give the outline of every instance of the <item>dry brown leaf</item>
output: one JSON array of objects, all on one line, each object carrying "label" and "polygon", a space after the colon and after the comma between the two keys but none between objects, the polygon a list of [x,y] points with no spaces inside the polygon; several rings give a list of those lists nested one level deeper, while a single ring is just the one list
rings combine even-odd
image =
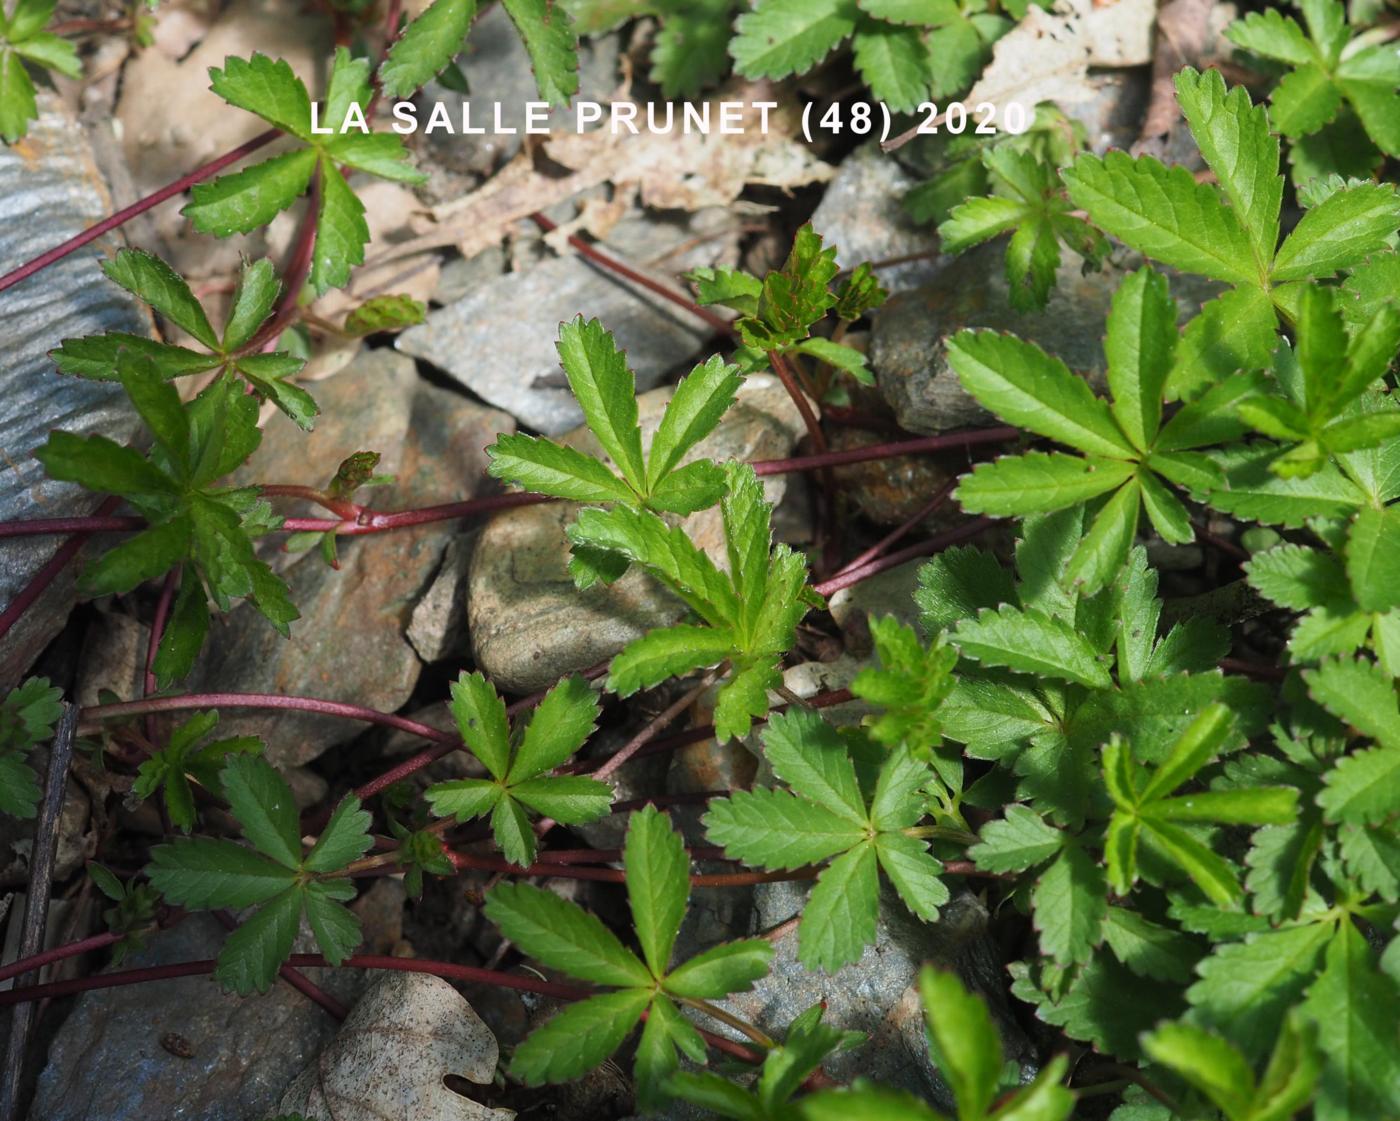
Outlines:
[{"label": "dry brown leaf", "polygon": [[636,185],[642,203],[650,208],[695,210],[733,204],[746,185],[764,185],[787,189],[829,180],[835,172],[796,136],[796,107],[770,87],[739,85],[722,90],[714,100],[743,101],[780,100],[779,108],[769,111],[767,134],[758,132],[759,111],[749,107],[742,116],[746,132],[732,135],[613,134],[605,128],[583,133],[562,133],[542,140],[540,147],[551,162],[568,170],[566,176],[542,174],[535,168],[535,150],[528,145],[480,188],[465,197],[437,206],[419,226],[420,236],[387,250],[384,260],[451,245],[468,257],[498,242],[511,224],[601,184]]},{"label": "dry brown leaf", "polygon": [[280,1102],[282,1112],[299,1112],[312,1121],[511,1121],[514,1111],[491,1109],[446,1088],[444,1075],[455,1074],[482,1085],[492,1082],[499,1057],[496,1038],[463,997],[447,982],[430,974],[386,973],[374,981],[317,1060],[293,1081]]}]

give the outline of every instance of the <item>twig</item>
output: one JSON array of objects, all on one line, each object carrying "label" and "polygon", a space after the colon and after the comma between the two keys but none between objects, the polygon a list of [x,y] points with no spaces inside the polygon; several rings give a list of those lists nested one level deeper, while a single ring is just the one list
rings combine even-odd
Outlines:
[{"label": "twig", "polygon": [[[60,816],[64,801],[68,771],[77,730],[78,710],[76,705],[64,703],[50,751],[45,789],[36,823],[31,856],[31,868],[19,945],[19,958],[32,958],[42,949],[56,857]],[[4,1081],[0,1091],[0,1121],[16,1121],[28,1043],[34,1017],[33,1004],[18,1006],[12,1015],[6,1055]]]},{"label": "twig", "polygon": [[271,129],[259,134],[243,144],[95,224],[84,231],[0,277],[0,292],[12,287],[85,245],[165,201],[182,193],[270,143],[281,135],[280,130]]},{"label": "twig", "polygon": [[941,551],[979,534],[996,523],[996,519],[982,517],[923,542],[912,545],[880,559],[871,561],[859,567],[845,570],[828,580],[813,586],[819,595],[826,596],[902,564],[909,560]]}]

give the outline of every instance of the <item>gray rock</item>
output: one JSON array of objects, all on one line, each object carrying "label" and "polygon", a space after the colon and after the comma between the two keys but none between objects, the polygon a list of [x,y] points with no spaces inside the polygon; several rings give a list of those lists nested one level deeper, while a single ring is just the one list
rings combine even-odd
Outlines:
[{"label": "gray rock", "polygon": [[[224,993],[209,976],[194,976],[149,984],[83,993],[53,1040],[30,1113],[31,1121],[148,1121],[243,1121],[272,1114],[287,1083],[335,1032],[335,1022],[324,1010],[285,984],[275,985],[267,994],[247,999]],[[190,915],[175,928],[156,934],[147,948],[129,957],[123,968],[211,958],[217,954],[226,934],[212,916]],[[317,983],[343,997],[352,977],[327,970],[308,973]],[[168,1037],[188,1045],[190,1057],[182,1057],[161,1044]]]},{"label": "gray rock", "polygon": [[920,568],[928,562],[928,558],[920,558],[876,575],[835,593],[829,600],[830,612],[847,637],[848,650],[855,654],[868,654],[872,648],[868,622],[869,616],[893,616],[906,625],[914,625],[918,617],[918,610],[913,597]]},{"label": "gray rock", "polygon": [[[1084,272],[1079,258],[1067,252],[1045,310],[1021,313],[1010,306],[1004,268],[1004,244],[998,241],[942,263],[934,279],[919,289],[897,294],[877,313],[868,351],[879,389],[902,427],[916,433],[934,433],[965,427],[990,425],[998,422],[965,391],[947,362],[945,339],[963,328],[987,328],[1017,334],[1065,361],[1068,366],[1101,387],[1104,373],[1102,338],[1113,293],[1126,270],[1140,266],[1141,260],[1130,255],[1098,272]],[[1172,291],[1178,302],[1181,323],[1192,316],[1219,288],[1195,277],[1170,276]]]},{"label": "gray rock", "polygon": [[[1034,1048],[1010,1016],[998,956],[987,932],[988,912],[974,894],[960,891],[943,909],[938,923],[918,923],[893,896],[883,896],[876,939],[859,961],[830,975],[807,970],[797,959],[797,930],[789,930],[774,942],[775,953],[769,973],[748,993],[736,994],[722,1004],[767,1032],[781,1035],[796,1016],[820,1001],[826,1001],[824,1021],[840,1028],[865,1032],[868,1040],[858,1048],[833,1055],[823,1067],[838,1082],[863,1076],[931,1098],[943,1109],[953,1104],[948,1087],[930,1061],[917,986],[917,972],[925,962],[956,972],[967,986],[987,1000],[1008,1057],[1025,1063],[1034,1062]],[[779,882],[759,885],[754,892],[756,931],[769,930],[795,916],[804,904],[809,885]]]},{"label": "gray rock", "polygon": [[[525,426],[555,436],[581,423],[582,415],[560,367],[556,346],[559,324],[578,315],[598,319],[615,334],[643,391],[657,384],[666,373],[696,356],[712,333],[709,327],[674,304],[606,272],[579,257],[554,258],[468,289],[463,299],[430,313],[424,323],[400,334],[395,344],[401,352],[433,363],[488,402],[513,414]],[[642,261],[658,257],[699,234],[712,233],[714,211],[701,218],[682,220],[640,220],[620,224],[614,235],[625,256]],[[722,259],[732,237],[703,243],[676,268]]]},{"label": "gray rock", "polygon": [[466,607],[467,578],[472,547],[465,535],[457,535],[450,540],[438,571],[412,611],[406,636],[423,662],[431,662],[466,653],[469,648]]},{"label": "gray rock", "polygon": [[[422,665],[405,634],[414,608],[454,535],[448,525],[432,524],[339,542],[340,571],[329,569],[315,552],[295,560],[283,573],[301,615],[286,641],[246,603],[217,623],[213,638],[191,680],[190,688],[310,695],[393,711],[408,702]],[[484,450],[497,431],[514,427],[508,417],[421,381],[408,360],[388,350],[367,351],[341,373],[315,387],[324,414],[310,436],[284,423],[271,425],[251,468],[260,479],[307,479],[308,463],[328,477],[343,457],[363,449],[381,451],[380,469],[396,474],[395,485],[368,493],[382,509],[423,505],[467,497],[486,479]],[[268,757],[280,766],[303,764],[363,730],[357,723],[302,714],[226,713],[227,734],[254,734],[265,738]]]},{"label": "gray rock", "polygon": [[[527,693],[609,658],[647,630],[677,622],[685,608],[650,577],[635,567],[616,583],[577,590],[567,570],[568,546],[564,531],[579,507],[574,503],[552,503],[518,508],[500,513],[484,528],[474,553],[469,582],[468,617],[476,663],[501,689]],[[775,378],[759,374],[749,378],[720,427],[692,451],[692,456],[745,460],[780,457],[788,454],[803,429],[794,405]],[[685,523],[694,542],[723,564],[724,544],[717,508],[692,515]],[[671,392],[665,388],[639,398],[644,440],[648,442]],[[565,442],[599,455],[600,450],[589,432],[581,428],[565,438]],[[781,498],[784,482],[780,475],[763,480],[769,501]]]},{"label": "gray rock", "polygon": [[[140,430],[136,417],[119,385],[58,376],[46,354],[64,338],[113,331],[150,334],[154,325],[143,305],[101,275],[96,261],[113,254],[121,242],[111,235],[94,242],[0,295],[0,432],[4,432],[0,484],[0,520],[91,514],[103,499],[74,485],[49,481],[33,453],[56,427],[82,435],[100,433],[125,444]],[[5,221],[0,224],[0,258],[8,268],[32,258],[86,228],[114,208],[82,130],[51,94],[40,94],[41,113],[22,146],[0,147],[0,199],[4,200]],[[76,565],[69,565],[0,642],[0,690],[12,688],[44,645],[57,633],[76,599]],[[52,556],[62,538],[37,537],[7,540],[0,549],[0,607],[8,605]]]},{"label": "gray rock", "polygon": [[[918,183],[893,157],[885,154],[875,142],[855,150],[841,164],[810,221],[827,243],[838,247],[838,260],[843,268],[851,268],[865,261],[875,261],[918,253],[936,253],[939,244],[932,227],[914,222],[901,205],[904,195]],[[878,272],[882,284],[891,291],[899,291],[928,281],[937,272],[937,257],[886,267]]]}]

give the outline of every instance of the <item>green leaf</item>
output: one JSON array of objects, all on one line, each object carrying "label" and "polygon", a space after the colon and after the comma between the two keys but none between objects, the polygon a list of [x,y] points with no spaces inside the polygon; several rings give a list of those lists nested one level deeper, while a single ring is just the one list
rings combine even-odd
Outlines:
[{"label": "green leaf", "polygon": [[653,491],[662,480],[676,468],[685,454],[714,430],[732,403],[743,378],[737,367],[724,363],[717,354],[695,368],[677,384],[651,442],[647,458],[646,487]]},{"label": "green leaf", "polygon": [[644,492],[646,478],[638,420],[634,380],[623,353],[618,349],[612,336],[597,319],[586,321],[581,316],[561,326],[558,347],[564,372],[592,432],[634,490]]},{"label": "green leaf", "polygon": [[665,974],[685,910],[689,892],[689,862],[682,837],[672,827],[668,817],[651,805],[630,815],[624,853],[627,892],[635,930],[646,962],[653,976],[660,977]]},{"label": "green leaf", "polygon": [[1091,595],[1098,591],[1118,573],[1126,561],[1136,535],[1142,494],[1138,481],[1134,479],[1126,483],[1107,500],[1094,517],[1063,575],[1063,583],[1070,588],[1077,587],[1083,595]]},{"label": "green leaf", "polygon": [[919,988],[930,1041],[938,1069],[953,1091],[960,1121],[971,1121],[985,1117],[997,1093],[1001,1077],[1003,1053],[999,1036],[984,1002],[966,989],[954,974],[926,966],[919,973]]},{"label": "green leaf", "polygon": [[1276,1026],[1286,1010],[1296,1003],[1313,976],[1329,938],[1330,925],[1312,924],[1247,936],[1244,942],[1219,944],[1198,966],[1199,979],[1185,994],[1193,1007],[1189,1021],[1215,1030],[1238,1046],[1251,1061],[1261,1057],[1276,1034]]},{"label": "green leaf", "polygon": [[187,556],[190,544],[190,525],[187,519],[178,518],[173,521],[144,530],[118,545],[84,568],[79,584],[88,595],[96,596],[127,593],[146,581],[163,575]]},{"label": "green leaf", "polygon": [[1126,278],[1115,291],[1104,343],[1114,419],[1140,452],[1149,449],[1160,425],[1163,393],[1172,364],[1177,337],[1176,310],[1165,276],[1145,267]]},{"label": "green leaf", "polygon": [[117,355],[124,350],[149,358],[162,378],[171,378],[218,368],[224,360],[219,356],[200,353],[181,347],[164,344],[141,336],[112,332],[102,335],[64,339],[59,347],[49,353],[60,372],[98,380],[112,380],[116,379]]},{"label": "green leaf", "polygon": [[1188,67],[1174,78],[1178,100],[1193,136],[1236,214],[1240,217],[1252,244],[1256,261],[1265,268],[1271,260],[1277,245],[1283,181],[1279,171],[1279,143],[1269,130],[1269,118],[1262,107],[1252,106],[1248,93],[1241,85],[1227,91],[1220,72],[1208,69],[1203,75]]},{"label": "green leaf", "polygon": [[652,978],[646,967],[597,918],[552,893],[526,884],[499,884],[488,893],[485,910],[491,921],[526,953],[550,967],[586,981],[623,987],[650,985]]},{"label": "green leaf", "polygon": [[1348,1118],[1394,1116],[1400,1109],[1400,1057],[1396,1056],[1394,1009],[1400,1001],[1400,985],[1375,967],[1372,951],[1362,933],[1345,918],[1327,948],[1324,970],[1308,991],[1302,1013],[1317,1024],[1319,1045],[1323,1061],[1316,1112],[1319,1121],[1341,1121]]},{"label": "green leaf", "polygon": [[1144,1038],[1142,1047],[1150,1059],[1169,1068],[1206,1096],[1233,1121],[1247,1121],[1251,1117],[1255,1083],[1253,1071],[1243,1055],[1227,1040],[1185,1023],[1166,1023]]},{"label": "green leaf", "polygon": [[436,0],[407,26],[393,43],[379,69],[378,77],[385,94],[390,97],[407,98],[448,66],[463,46],[476,10],[475,0]]},{"label": "green leaf", "polygon": [[365,246],[370,236],[363,205],[327,156],[320,159],[320,194],[317,229],[309,280],[317,295],[323,295],[332,288],[344,287],[348,283],[352,267],[363,263]]},{"label": "green leaf", "polygon": [[300,887],[289,887],[261,908],[229,935],[218,957],[214,977],[224,988],[245,996],[257,991],[266,992],[276,978],[279,968],[291,953],[302,911],[303,891]]},{"label": "green leaf", "polygon": [[929,93],[929,51],[917,31],[870,21],[860,23],[854,33],[853,52],[855,65],[874,98],[886,104],[894,112],[914,111]]},{"label": "green leaf", "polygon": [[363,855],[373,843],[370,833],[371,815],[361,807],[360,800],[351,794],[339,803],[321,834],[305,859],[303,866],[309,871],[322,873],[342,870],[352,861]]},{"label": "green leaf", "polygon": [[1227,28],[1225,34],[1230,41],[1252,53],[1296,65],[1308,64],[1315,57],[1307,35],[1294,19],[1275,9],[1266,9],[1260,12],[1250,12]]},{"label": "green leaf", "polygon": [[1299,611],[1335,602],[1348,594],[1347,576],[1341,564],[1331,554],[1289,543],[1254,554],[1244,566],[1249,584],[1267,598],[1280,606]]},{"label": "green leaf", "polygon": [[135,450],[118,444],[103,436],[95,435],[84,438],[62,431],[53,431],[45,445],[36,450],[35,455],[52,479],[77,483],[100,493],[111,493],[134,499],[168,496],[176,489],[173,481],[151,464]]},{"label": "green leaf", "polygon": [[595,503],[636,501],[633,491],[598,460],[574,449],[543,438],[517,434],[501,434],[488,450],[491,475],[517,484],[530,491],[568,500]]},{"label": "green leaf", "polygon": [[516,1049],[511,1059],[510,1074],[528,1085],[568,1081],[599,1065],[615,1052],[636,1026],[652,998],[651,989],[633,988],[594,996],[564,1008],[534,1031]]},{"label": "green leaf", "polygon": [[1376,667],[1366,662],[1350,660],[1340,660],[1326,663],[1316,669],[1304,671],[1303,676],[1311,696],[1336,716],[1362,733],[1375,739],[1385,749],[1400,749],[1400,709],[1397,705],[1394,683]]},{"label": "green leaf", "polygon": [[776,776],[795,792],[836,816],[863,828],[869,820],[849,753],[838,732],[811,709],[795,708],[771,718],[763,734],[764,753]]},{"label": "green leaf", "polygon": [[1176,740],[1166,758],[1140,792],[1140,801],[1148,802],[1163,798],[1192,777],[1218,755],[1229,742],[1235,731],[1234,718],[1228,707],[1218,702],[1209,705],[1196,716],[1188,727]]},{"label": "green leaf", "polygon": [[969,848],[968,854],[982,870],[999,873],[1024,871],[1052,857],[1062,849],[1066,842],[1065,834],[1046,823],[1042,817],[1026,806],[1014,803],[1007,806],[1003,818],[987,822],[980,830],[978,843]]},{"label": "green leaf", "polygon": [[848,818],[797,797],[787,791],[756,788],[750,791],[738,791],[727,798],[712,800],[703,819],[708,839],[723,848],[727,854],[746,863],[770,869],[786,870],[814,864],[848,850],[865,836],[865,832]]},{"label": "green leaf", "polygon": [[999,196],[975,196],[968,198],[952,209],[947,219],[938,226],[938,235],[944,253],[956,254],[1016,228],[1027,217],[1028,209],[1024,202]]},{"label": "green leaf", "polygon": [[307,885],[304,900],[306,919],[319,948],[331,965],[338,965],[353,953],[364,939],[359,920],[351,911],[332,898],[325,883],[313,882]]},{"label": "green leaf", "polygon": [[1250,239],[1235,212],[1225,205],[1212,187],[1196,182],[1187,168],[1180,166],[1168,168],[1152,157],[1132,158],[1122,151],[1111,151],[1104,157],[1083,154],[1063,174],[1072,202],[1087,211],[1091,221],[1131,247],[1171,267],[1234,284],[1260,284],[1261,278]]},{"label": "green leaf", "polygon": [[225,352],[234,352],[249,343],[272,311],[281,292],[281,285],[272,262],[265,257],[254,262],[245,262],[240,271],[225,324],[221,346]]},{"label": "green leaf", "polygon": [[478,672],[461,675],[451,686],[451,711],[463,742],[497,780],[504,781],[510,766],[510,731],[504,702],[483,675]]},{"label": "green leaf", "polygon": [[525,810],[511,796],[502,796],[494,804],[491,816],[491,827],[493,836],[506,859],[518,867],[526,867],[533,861],[536,851],[536,838]]},{"label": "green leaf", "polygon": [[735,35],[729,46],[736,72],[747,78],[781,78],[809,70],[855,31],[858,13],[855,0],[758,0],[753,10],[740,15],[735,25]]},{"label": "green leaf", "polygon": [[567,106],[578,89],[577,37],[565,6],[555,0],[501,0],[515,26],[529,55],[540,97],[553,104]]},{"label": "green leaf", "polygon": [[651,631],[628,644],[611,662],[607,684],[607,689],[623,698],[667,680],[722,661],[731,656],[736,648],[735,637],[730,630],[696,626],[676,626]]},{"label": "green leaf", "polygon": [[[585,679],[579,676],[571,676],[564,679],[548,691],[531,715],[515,758],[506,777],[512,783],[552,770],[576,752],[595,729],[599,710],[596,694]],[[489,721],[497,721],[495,705],[483,704],[483,710],[490,708]],[[504,711],[502,707],[499,719],[504,722]]]},{"label": "green leaf", "polygon": [[[1183,329],[1167,385],[1167,397],[1205,400],[1199,395],[1208,389],[1223,396],[1252,388],[1252,382],[1232,376],[1239,372],[1267,369],[1277,341],[1277,317],[1270,297],[1261,289],[1249,286],[1230,290],[1202,305],[1201,310]],[[1207,445],[1216,441],[1203,436],[1214,425],[1239,425],[1231,410],[1197,409],[1188,414],[1189,405],[1174,416],[1164,428],[1156,445],[1159,450]]]},{"label": "green leaf", "polygon": [[1361,262],[1367,255],[1384,249],[1400,224],[1400,197],[1390,184],[1361,183],[1337,191],[1321,203],[1307,211],[1280,247],[1271,271],[1271,278],[1274,283],[1332,276],[1339,270]]},{"label": "green leaf", "polygon": [[1021,672],[1039,674],[1095,688],[1108,688],[1111,684],[1109,673],[1086,638],[1065,620],[1049,616],[1035,609],[1023,610],[1007,605],[995,611],[982,610],[976,618],[962,621],[953,633],[953,641],[962,654],[990,666],[1001,666]]},{"label": "green leaf", "polygon": [[782,675],[774,661],[760,661],[747,666],[730,675],[720,688],[716,697],[714,720],[716,738],[721,742],[731,739],[741,739],[749,734],[754,720],[765,716],[769,710],[769,691],[782,685]]},{"label": "green leaf", "polygon": [[1346,568],[1353,595],[1359,607],[1366,612],[1383,612],[1400,604],[1400,512],[1391,507],[1380,509],[1367,506],[1358,512],[1351,525],[1346,546]]},{"label": "green leaf", "polygon": [[718,82],[728,72],[730,64],[727,48],[730,35],[729,20],[732,9],[731,0],[695,0],[684,5],[669,7],[656,34],[651,53],[651,80],[660,86],[664,98],[671,99],[693,97],[705,86]]},{"label": "green leaf", "polygon": [[924,922],[937,922],[940,907],[948,902],[951,896],[947,887],[939,877],[943,869],[942,864],[927,852],[927,843],[898,832],[883,832],[876,838],[875,845],[880,867],[888,878],[907,908]]},{"label": "green leaf", "polygon": [[288,887],[294,880],[294,871],[236,843],[221,839],[196,837],[153,848],[148,873],[152,883],[169,902],[197,909],[220,907],[240,908],[265,902]]},{"label": "green leaf", "polygon": [[687,280],[695,287],[697,302],[706,307],[718,303],[736,310],[745,315],[756,315],[764,283],[757,277],[744,271],[719,267],[702,267],[685,274]]},{"label": "green leaf", "polygon": [[[221,774],[223,792],[246,838],[259,850],[288,868],[295,869],[302,865],[298,810],[290,789],[275,769],[260,756],[235,755],[229,758]],[[353,823],[347,820],[343,825],[348,830]]]},{"label": "green leaf", "polygon": [[1094,859],[1081,847],[1066,847],[1039,877],[1032,895],[1032,905],[1042,953],[1064,966],[1088,961],[1102,937],[1103,926],[1108,913],[1106,880],[1102,871]]},{"label": "green leaf", "polygon": [[969,393],[1005,421],[1072,446],[1091,455],[1132,458],[1134,449],[1114,422],[1107,406],[1060,360],[1049,355],[1035,345],[1012,336],[986,331],[961,331],[947,342],[948,361]]},{"label": "green leaf", "polygon": [[1149,921],[1135,911],[1110,906],[1103,928],[1104,940],[1119,960],[1136,974],[1153,979],[1184,985],[1191,980],[1194,966],[1201,953],[1197,944],[1185,934]]},{"label": "green leaf", "polygon": [[874,843],[865,841],[833,860],[820,874],[808,898],[799,926],[799,959],[806,968],[833,973],[842,966],[858,960],[864,948],[875,939],[878,905],[877,853]]},{"label": "green leaf", "polygon": [[539,814],[551,817],[562,824],[584,824],[596,820],[607,813],[612,802],[613,790],[607,784],[581,776],[554,776],[531,779],[511,786],[510,795]]},{"label": "green leaf", "polygon": [[112,260],[103,262],[103,270],[109,278],[146,302],[176,325],[213,351],[219,349],[219,341],[208,321],[203,308],[182,278],[159,258],[140,250],[124,249]]},{"label": "green leaf", "polygon": [[227,58],[223,69],[210,68],[211,90],[230,104],[257,115],[276,127],[304,140],[310,140],[310,99],[305,86],[285,60],[270,58],[260,53],[255,53],[247,60],[233,56]]},{"label": "green leaf", "polygon": [[750,990],[753,982],[766,975],[774,952],[772,943],[763,939],[749,939],[713,946],[689,959],[667,975],[664,984],[666,991],[676,996],[694,999],[720,999],[732,993]]},{"label": "green leaf", "polygon": [[1058,511],[1084,502],[1119,487],[1134,474],[1133,464],[1120,460],[1094,460],[1058,453],[1030,452],[978,464],[971,474],[960,477],[955,496],[966,512],[1001,516]]},{"label": "green leaf", "polygon": [[249,232],[267,224],[305,192],[316,170],[318,157],[315,149],[307,147],[278,155],[246,169],[191,187],[192,200],[180,212],[191,221],[197,231],[220,237]]}]

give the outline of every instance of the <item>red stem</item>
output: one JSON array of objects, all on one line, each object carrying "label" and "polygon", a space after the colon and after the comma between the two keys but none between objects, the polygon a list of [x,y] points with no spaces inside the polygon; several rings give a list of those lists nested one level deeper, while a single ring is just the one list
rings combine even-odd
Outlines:
[{"label": "red stem", "polygon": [[857,567],[846,569],[830,579],[814,586],[815,591],[824,596],[828,596],[839,590],[853,585],[889,569],[896,567],[912,559],[938,552],[977,535],[996,523],[995,519],[983,517],[950,530],[926,541],[914,544],[880,559],[871,561]]},{"label": "red stem", "polygon": [[836,575],[856,569],[882,555],[894,544],[918,526],[940,508],[951,495],[957,484],[957,480],[953,479],[941,487],[923,507],[878,542],[841,567]]},{"label": "red stem", "polygon": [[0,967],[0,983],[30,971],[36,971],[47,965],[111,945],[121,940],[124,935],[108,931],[87,938],[80,941],[56,947]]},{"label": "red stem", "polygon": [[[539,994],[562,1000],[579,1000],[595,994],[590,989],[537,979],[533,977],[445,962],[365,954],[349,956],[340,963],[341,967],[424,973],[467,983],[487,985]],[[201,960],[104,973],[87,977],[23,987],[0,993],[0,1007],[51,997],[71,995],[76,993],[212,973],[217,965],[214,960]],[[701,1034],[710,1045],[746,1062],[758,1064],[764,1057],[753,1049],[699,1028]],[[294,968],[333,968],[320,954],[293,954],[285,964]]]},{"label": "red stem", "polygon": [[[92,530],[81,529],[61,544],[50,559],[38,570],[30,581],[0,613],[0,638],[4,637],[24,614],[74,558]],[[100,520],[119,505],[120,499],[113,496],[104,500],[98,508],[97,514],[92,520]],[[70,519],[80,522],[86,519]],[[4,535],[0,526],[0,536]]]},{"label": "red stem", "polygon": [[0,292],[12,287],[106,233],[214,175],[270,143],[282,134],[278,129],[269,129],[227,153],[205,164],[155,192],[122,209],[55,247],[0,277]]},{"label": "red stem", "polygon": [[247,693],[198,693],[87,707],[83,709],[80,733],[93,731],[97,721],[162,712],[174,712],[205,708],[234,708],[297,711],[361,721],[411,733],[423,738],[455,747],[461,742],[457,735],[440,731],[420,722],[360,705],[308,697]]},{"label": "red stem", "polygon": [[[546,496],[524,493],[511,493],[393,512],[362,511],[355,521],[324,518],[286,518],[280,528],[284,532],[334,532],[343,536],[365,535],[554,501]],[[967,448],[1015,439],[1019,430],[1006,427],[967,430],[805,456],[753,461],[751,465],[759,477],[820,469],[898,457]],[[109,517],[104,513],[116,507],[116,500],[110,500],[101,507],[102,514],[86,517],[0,521],[0,538],[108,531],[136,531],[146,528],[146,520],[134,516]]]}]

